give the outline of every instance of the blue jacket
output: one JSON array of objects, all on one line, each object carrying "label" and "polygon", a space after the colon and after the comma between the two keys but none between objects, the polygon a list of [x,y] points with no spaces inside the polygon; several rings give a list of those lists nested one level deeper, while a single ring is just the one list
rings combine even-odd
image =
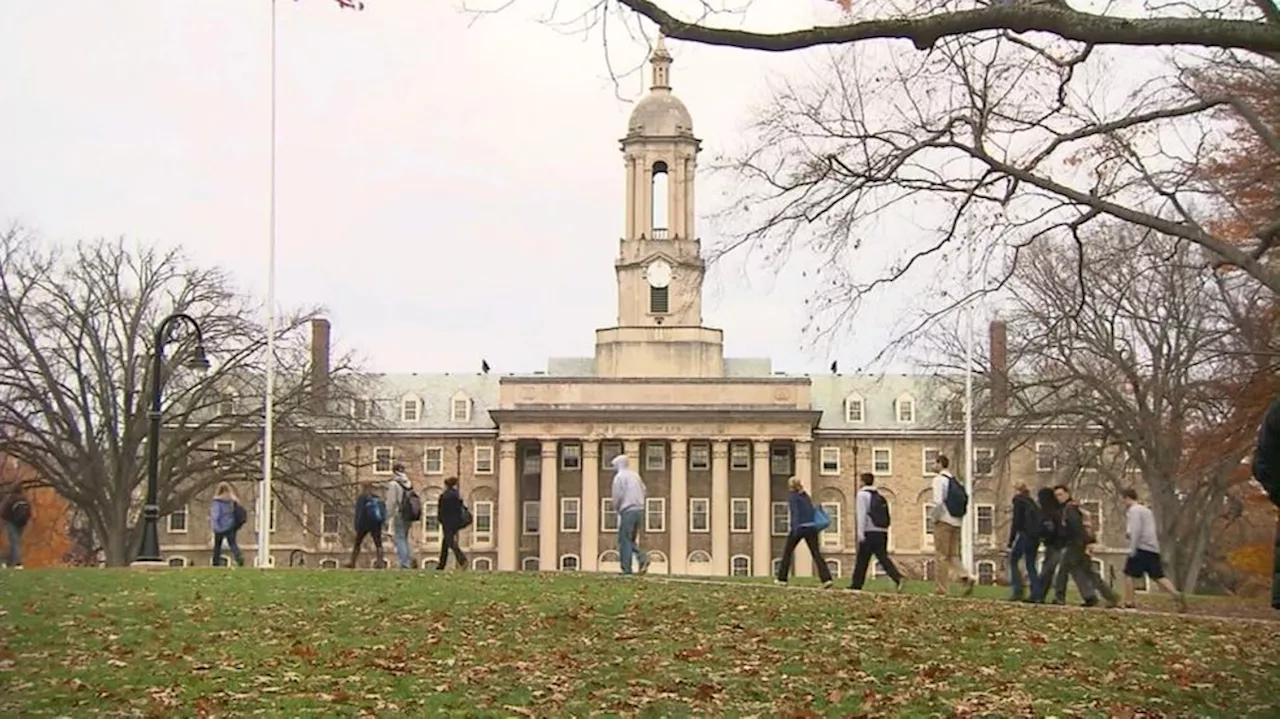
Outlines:
[{"label": "blue jacket", "polygon": [[790,492],[788,499],[790,518],[790,531],[794,533],[801,530],[806,525],[811,525],[814,520],[814,506],[808,494],[802,490]]},{"label": "blue jacket", "polygon": [[215,498],[211,506],[211,529],[216,534],[222,534],[231,531],[234,523],[234,501],[228,498]]}]

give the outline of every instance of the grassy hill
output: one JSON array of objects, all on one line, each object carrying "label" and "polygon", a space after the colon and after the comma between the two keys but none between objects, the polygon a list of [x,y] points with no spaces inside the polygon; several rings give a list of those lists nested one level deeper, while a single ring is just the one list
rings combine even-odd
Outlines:
[{"label": "grassy hill", "polygon": [[0,716],[394,716],[581,716],[593,713],[652,716],[1142,716],[1273,716],[1280,691],[1280,622],[1033,607],[991,601],[777,587],[750,582],[694,583],[610,576],[420,572],[29,570],[0,574]]}]

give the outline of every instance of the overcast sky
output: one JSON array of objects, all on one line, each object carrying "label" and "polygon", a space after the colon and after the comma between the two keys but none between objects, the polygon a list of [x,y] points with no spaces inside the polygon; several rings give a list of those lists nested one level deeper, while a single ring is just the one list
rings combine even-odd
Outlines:
[{"label": "overcast sky", "polygon": [[[615,87],[598,33],[574,34],[536,22],[549,5],[528,0],[474,23],[451,2],[371,0],[364,12],[341,11],[331,0],[281,0],[278,9],[278,295],[282,305],[323,304],[334,322],[337,342],[364,355],[371,369],[393,372],[475,371],[482,356],[501,372],[541,370],[548,356],[591,356],[595,329],[615,323],[616,297],[612,264],[623,222],[623,170],[618,145],[632,104],[648,85],[635,73]],[[265,293],[269,202],[269,4],[267,0],[63,1],[7,0],[0,13],[0,222],[20,221],[53,242],[105,236],[184,246],[199,262],[227,266],[254,292]],[[718,268],[707,285],[706,324],[725,329],[728,355],[773,357],[776,370],[822,372],[836,356],[848,370],[869,360],[889,334],[871,317],[835,351],[803,345],[805,287],[796,267],[775,278],[770,272],[727,266]],[[771,55],[672,43],[674,91],[688,104],[704,146],[703,160],[733,146],[768,96],[769,79],[804,72],[813,55]],[[827,0],[760,3],[749,22],[764,29],[830,21],[835,10]],[[614,39],[610,59],[620,71],[637,67],[646,48]],[[726,201],[714,178],[702,178],[697,213],[705,217]],[[892,236],[895,217],[879,225]]]}]

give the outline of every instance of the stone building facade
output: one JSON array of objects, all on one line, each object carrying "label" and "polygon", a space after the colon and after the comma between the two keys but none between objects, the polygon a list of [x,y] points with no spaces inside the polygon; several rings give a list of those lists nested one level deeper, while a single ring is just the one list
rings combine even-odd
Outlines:
[{"label": "stone building facade", "polygon": [[[405,463],[430,512],[447,476],[457,476],[476,521],[461,537],[476,570],[617,571],[616,521],[609,499],[613,456],[625,452],[647,483],[649,500],[641,543],[653,559],[652,573],[768,576],[776,566],[787,532],[787,482],[796,476],[833,519],[821,542],[834,574],[846,576],[852,571],[854,543],[853,509],[858,473],[872,472],[894,515],[889,548],[917,579],[931,574],[932,528],[928,520],[932,456],[945,451],[961,469],[962,417],[954,379],[920,375],[797,376],[774,371],[768,359],[724,357],[722,331],[704,325],[702,294],[705,266],[694,226],[694,176],[699,147],[689,111],[670,89],[671,58],[660,41],[652,57],[652,89],[635,107],[622,143],[626,219],[614,267],[618,289],[616,326],[597,330],[595,357],[550,359],[546,370],[525,375],[410,374],[374,376],[368,396],[352,400],[349,411],[357,428],[333,432],[319,471],[356,482],[389,480],[393,462]],[[1055,482],[1060,468],[1052,442],[1023,442],[1013,449],[979,430],[975,450],[976,553],[980,578],[992,584],[1002,577],[1012,480],[1038,486]],[[272,563],[336,568],[348,555],[352,510],[301,499],[283,517],[277,504]],[[209,563],[207,504],[170,516],[161,527],[162,544],[173,564]],[[411,534],[420,566],[433,567],[440,540],[431,516]],[[1103,545],[1121,547],[1119,508],[1093,500],[1091,509],[1101,515]],[[314,366],[328,368],[329,325],[318,319],[313,329]],[[1004,363],[1004,325],[991,325],[993,363]],[[797,553],[796,574],[814,573],[808,555]],[[252,558],[252,532],[242,539]],[[1001,388],[990,389],[998,405]]]}]

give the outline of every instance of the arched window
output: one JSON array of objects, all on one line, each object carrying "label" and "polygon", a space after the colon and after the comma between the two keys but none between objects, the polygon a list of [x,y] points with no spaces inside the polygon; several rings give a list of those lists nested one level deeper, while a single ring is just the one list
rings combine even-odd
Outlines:
[{"label": "arched window", "polygon": [[986,586],[996,584],[996,566],[994,562],[990,561],[980,561],[977,564],[978,584]]},{"label": "arched window", "polygon": [[603,572],[619,572],[621,568],[620,557],[619,553],[614,550],[606,550],[599,555],[598,560],[598,571]]},{"label": "arched window", "polygon": [[711,572],[711,557],[708,552],[701,550],[695,550],[688,555],[687,560],[687,574],[695,576],[708,576]]},{"label": "arched window", "polygon": [[[426,558],[420,561],[420,565],[423,570],[434,570],[439,567],[438,560],[434,558]],[[383,559],[384,563],[387,560]]]},{"label": "arched window", "polygon": [[747,577],[751,575],[751,557],[744,555],[736,555],[731,558],[731,576]]},{"label": "arched window", "polygon": [[842,569],[840,560],[834,559],[827,559],[826,564],[833,578],[840,578]]},{"label": "arched window", "polygon": [[669,563],[667,555],[663,552],[659,550],[647,550],[647,557],[650,564],[648,572],[651,574],[665,574],[669,573]]},{"label": "arched window", "polygon": [[521,567],[523,571],[538,571],[540,567],[540,561],[538,557],[526,557],[522,560]]},{"label": "arched window", "polygon": [[651,219],[651,226],[653,230],[652,239],[667,239],[669,235],[669,182],[668,167],[665,162],[659,161],[652,166],[651,199],[652,214]]},{"label": "arched window", "polygon": [[339,565],[338,561],[336,559],[329,558],[321,560],[318,566],[322,569],[337,569]]},{"label": "arched window", "polygon": [[185,557],[177,556],[179,557],[171,557],[168,561],[168,567],[185,567],[189,565]]},{"label": "arched window", "polygon": [[492,560],[486,557],[480,557],[472,560],[471,562],[471,566],[474,571],[492,571]]},{"label": "arched window", "polygon": [[562,571],[578,571],[580,567],[579,556],[572,554],[561,555],[559,559],[559,569]]}]

